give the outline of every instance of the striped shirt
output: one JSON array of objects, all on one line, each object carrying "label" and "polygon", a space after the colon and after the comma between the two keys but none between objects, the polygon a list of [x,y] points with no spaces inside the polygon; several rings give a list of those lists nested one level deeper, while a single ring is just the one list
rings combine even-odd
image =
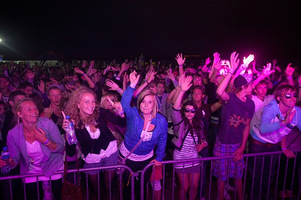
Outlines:
[{"label": "striped shirt", "polygon": [[[182,160],[189,159],[198,158],[198,153],[196,149],[196,144],[198,144],[198,138],[195,134],[193,139],[192,134],[189,132],[185,138],[181,150],[175,149],[174,152],[174,160]],[[194,166],[197,166],[201,163],[197,162],[188,162],[184,164],[176,164],[174,165],[175,169],[179,169],[186,168]]]}]

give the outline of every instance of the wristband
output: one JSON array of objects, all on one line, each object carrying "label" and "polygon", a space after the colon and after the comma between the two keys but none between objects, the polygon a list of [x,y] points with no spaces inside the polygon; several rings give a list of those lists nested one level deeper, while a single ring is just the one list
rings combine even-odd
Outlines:
[{"label": "wristband", "polygon": [[233,69],[229,69],[229,72],[232,76],[234,74],[234,70]]},{"label": "wristband", "polygon": [[83,74],[83,76],[87,74],[83,73],[82,76]]},{"label": "wristband", "polygon": [[52,142],[48,139],[42,144],[47,145],[49,145],[47,144]]},{"label": "wristband", "polygon": [[288,147],[283,147],[282,150],[286,150],[287,148]]},{"label": "wristband", "polygon": [[288,79],[292,79],[294,77],[290,76],[288,77],[286,78]]},{"label": "wristband", "polygon": [[116,91],[119,93],[123,92],[122,91],[122,89],[120,88]]},{"label": "wristband", "polygon": [[135,88],[136,86],[136,84],[131,83],[130,86],[131,88]]}]

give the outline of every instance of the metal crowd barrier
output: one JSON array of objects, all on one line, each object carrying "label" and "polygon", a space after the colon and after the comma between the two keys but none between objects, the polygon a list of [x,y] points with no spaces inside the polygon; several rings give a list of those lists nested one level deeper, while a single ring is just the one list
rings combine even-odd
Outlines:
[{"label": "metal crowd barrier", "polygon": [[[300,168],[301,152],[296,152],[296,159],[281,159],[282,152],[278,152],[274,152],[251,154],[244,154],[245,168],[243,178],[243,191],[244,199],[301,199],[301,172]],[[195,162],[200,162],[200,178],[197,199],[217,199],[218,189],[217,179],[213,176],[212,161],[222,159],[233,159],[235,156],[228,156],[226,157],[210,157],[194,159],[180,160],[170,160],[162,162],[162,166],[163,179],[160,181],[162,186],[162,200],[167,199],[178,200],[179,184],[180,184],[176,177],[174,165]],[[88,176],[85,172],[96,170],[114,170],[117,172],[120,168],[124,168],[131,175],[129,183],[131,190],[131,196],[123,197],[123,182],[121,173],[116,173],[115,177],[109,176],[109,191],[104,191],[109,193],[108,199],[129,199],[133,200],[138,198],[135,195],[135,188],[134,181],[139,175],[141,180],[140,191],[140,199],[155,199],[154,192],[151,187],[145,188],[146,170],[153,167],[153,163],[146,166],[141,172],[135,173],[128,167],[123,165],[84,169],[80,169],[81,177],[85,177],[85,181],[81,181],[83,192],[83,199],[90,199]],[[35,174],[33,175],[21,175],[0,177],[0,184],[8,184],[9,191],[5,191],[12,200],[20,188],[13,188],[12,180],[22,179],[28,177],[37,177],[42,174]],[[225,188],[225,199],[236,199],[236,185],[232,184],[232,180],[228,179]],[[279,197],[278,192],[286,189],[293,195],[287,198]],[[100,176],[98,176],[98,199],[105,199],[101,195],[100,188],[104,186],[100,182]],[[77,169],[67,170],[68,174],[72,173],[75,181]],[[269,170],[266,174],[263,168],[268,160]],[[255,166],[261,161],[260,167],[256,170]],[[37,195],[40,200],[39,188],[37,183],[38,194]],[[264,179],[268,179],[267,185],[264,185]],[[23,190],[26,195],[25,184],[23,183]],[[291,186],[289,188],[285,187],[287,183]],[[0,199],[3,199],[3,194],[0,194]],[[186,199],[192,199],[189,194]],[[56,174],[63,174],[62,170]],[[259,182],[255,181],[257,175]],[[259,186],[259,191],[254,190]],[[150,191],[146,196],[145,191]],[[276,165],[272,165],[274,159]],[[267,191],[263,191],[263,188],[267,188]],[[25,195],[22,199],[27,199]],[[273,176],[273,170],[276,174]],[[279,184],[283,185],[279,188]],[[250,166],[253,167],[250,171]],[[300,181],[297,184],[296,180]],[[118,187],[112,187],[116,185]]]}]

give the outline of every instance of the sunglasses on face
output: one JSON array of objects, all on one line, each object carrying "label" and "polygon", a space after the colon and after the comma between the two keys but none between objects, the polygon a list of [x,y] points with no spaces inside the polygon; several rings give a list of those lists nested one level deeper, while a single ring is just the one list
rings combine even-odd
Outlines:
[{"label": "sunglasses on face", "polygon": [[283,96],[287,99],[289,99],[293,97],[297,98],[298,97],[297,93],[292,93],[294,94],[286,94]]},{"label": "sunglasses on face", "polygon": [[185,109],[184,112],[189,113],[187,112],[196,113],[196,110]]}]

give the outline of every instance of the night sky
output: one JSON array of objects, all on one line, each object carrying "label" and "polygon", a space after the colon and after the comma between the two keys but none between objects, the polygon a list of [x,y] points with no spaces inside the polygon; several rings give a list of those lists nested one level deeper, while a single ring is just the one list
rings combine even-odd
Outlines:
[{"label": "night sky", "polygon": [[257,59],[269,59],[273,58],[286,59],[301,59],[301,10],[296,1],[266,1],[262,0],[254,1],[217,1],[213,0],[183,1],[138,1],[134,0],[114,1],[100,1],[95,2],[85,1],[79,2],[75,1],[55,3],[55,1],[40,1],[32,3],[26,1],[10,3],[10,5],[1,4],[0,21],[0,36],[5,44],[0,44],[0,53],[8,59],[37,59],[50,50],[54,51],[62,59],[110,59],[115,58],[119,59],[139,57],[142,52],[146,58],[161,59],[173,59],[178,52],[208,56],[212,56],[213,52],[217,51],[221,53],[221,57],[229,57],[230,53],[235,50],[243,56],[253,53]]}]

